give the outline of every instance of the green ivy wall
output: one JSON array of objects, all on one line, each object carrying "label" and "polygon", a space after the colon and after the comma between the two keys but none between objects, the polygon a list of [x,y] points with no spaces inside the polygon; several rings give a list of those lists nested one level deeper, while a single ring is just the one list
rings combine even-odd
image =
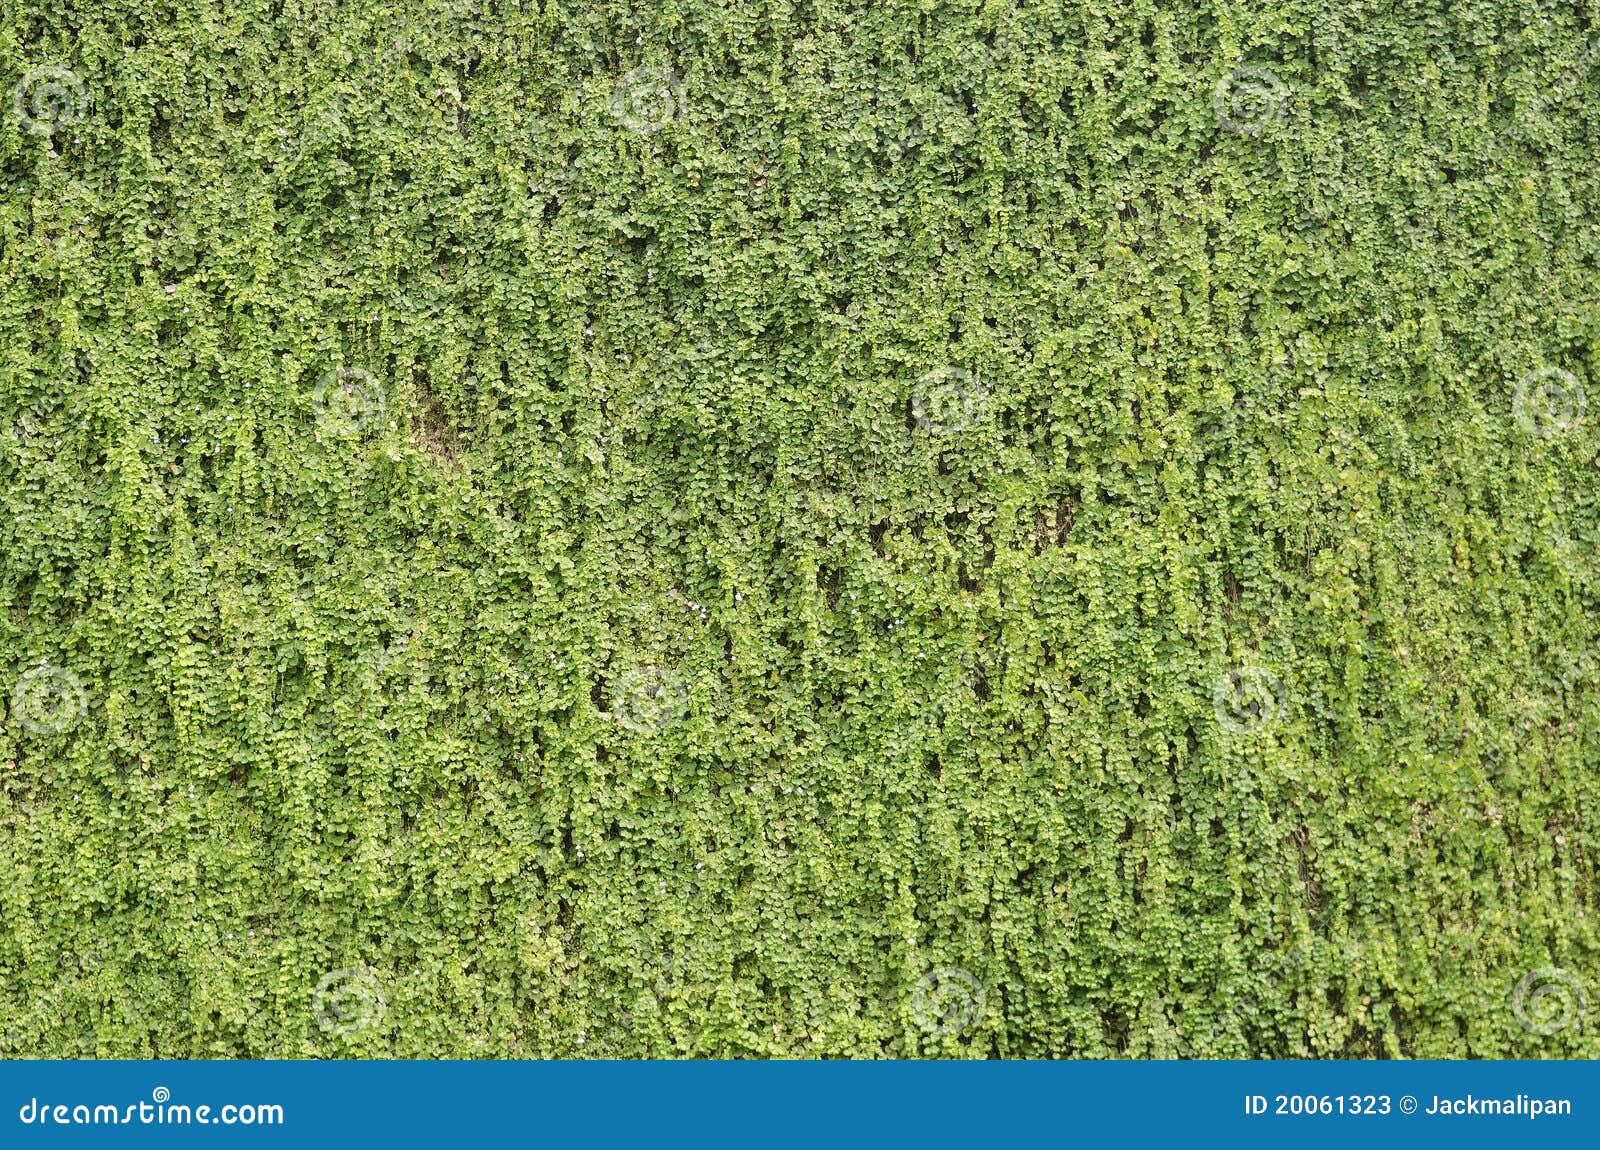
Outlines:
[{"label": "green ivy wall", "polygon": [[1544,1057],[1600,1055],[1600,706],[1600,21],[1577,0],[899,2],[361,3],[72,1],[0,10],[0,703],[0,1002],[8,1057]]}]

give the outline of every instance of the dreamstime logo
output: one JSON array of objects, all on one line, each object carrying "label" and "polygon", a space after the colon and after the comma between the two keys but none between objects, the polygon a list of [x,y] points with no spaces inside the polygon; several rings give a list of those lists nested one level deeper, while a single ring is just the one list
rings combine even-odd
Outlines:
[{"label": "dreamstime logo", "polygon": [[12,1013],[4,1032],[0,1034],[0,1056],[7,1057],[17,1056],[26,1057],[25,1048],[29,1048],[29,1042],[55,1022],[62,1008],[63,1002],[61,989],[57,989],[53,993],[36,998],[27,1012]]},{"label": "dreamstime logo", "polygon": [[1511,998],[1513,1016],[1522,1029],[1541,1036],[1551,1036],[1581,1021],[1586,1006],[1582,981],[1576,974],[1560,968],[1546,967],[1529,971],[1514,987]]},{"label": "dreamstime logo", "polygon": [[671,951],[664,951],[659,958],[659,975],[655,982],[653,990],[658,1002],[664,1002],[674,993],[687,985],[689,965],[686,956],[676,954]]},{"label": "dreamstime logo", "polygon": [[1572,430],[1583,418],[1587,407],[1583,386],[1571,372],[1553,367],[1543,367],[1528,373],[1519,380],[1513,395],[1513,415],[1517,424],[1530,433],[1547,438]]},{"label": "dreamstime logo", "polygon": [[1282,718],[1287,710],[1286,689],[1283,680],[1265,668],[1253,666],[1231,668],[1218,677],[1213,686],[1213,706],[1218,721],[1224,729],[1237,734],[1250,733]]},{"label": "dreamstime logo", "polygon": [[84,715],[87,709],[87,693],[80,679],[70,671],[42,661],[40,665],[24,673],[16,684],[12,696],[12,713],[21,726],[32,733],[47,735],[64,733]]},{"label": "dreamstime logo", "polygon": [[659,972],[650,988],[639,991],[630,1008],[603,1011],[594,1021],[593,1029],[580,1030],[577,1036],[578,1056],[602,1059],[629,1059],[649,1056],[650,1030],[639,1023],[652,1018],[659,1019],[675,995],[691,989],[688,983],[689,964],[684,956],[667,951],[659,956]]},{"label": "dreamstime logo", "polygon": [[624,1010],[613,1015],[609,1014],[602,1017],[593,1030],[580,1029],[576,1035],[577,1056],[605,1060],[618,1060],[636,1057],[635,1019],[632,1012]]},{"label": "dreamstime logo", "polygon": [[652,133],[683,117],[685,109],[682,81],[669,69],[654,67],[641,67],[626,74],[617,83],[612,102],[612,110],[619,123],[633,131]]},{"label": "dreamstime logo", "polygon": [[371,432],[381,421],[387,408],[383,389],[371,373],[361,368],[345,367],[328,372],[319,381],[313,393],[313,403],[319,428],[336,437],[351,437]]},{"label": "dreamstime logo", "polygon": [[[1307,955],[1299,948],[1292,948],[1281,957],[1275,967],[1266,976],[1264,989],[1269,992],[1274,990],[1288,975],[1306,965]],[[1260,1007],[1260,1000],[1255,994],[1246,994],[1235,1002],[1231,1010],[1231,1016],[1245,1023],[1249,1020],[1253,1011]],[[1213,1040],[1218,1038],[1227,1030],[1227,1018],[1213,1024],[1210,1035]]]},{"label": "dreamstime logo", "polygon": [[391,680],[416,684],[424,682],[431,676],[432,664],[421,636],[415,628],[395,636],[385,645],[377,648],[371,664],[373,678],[381,683]]},{"label": "dreamstime logo", "polygon": [[346,99],[341,93],[314,111],[304,110],[299,131],[291,134],[287,128],[280,129],[281,140],[280,145],[286,164],[292,168],[310,152],[326,141],[337,140],[349,130]]},{"label": "dreamstime logo", "polygon": [[892,165],[907,162],[915,158],[915,154],[929,138],[929,134],[925,129],[923,119],[918,116],[888,147],[888,159]]},{"label": "dreamstime logo", "polygon": [[913,1018],[922,1030],[935,1035],[959,1034],[971,1029],[981,1018],[986,999],[985,987],[973,974],[961,968],[937,968],[923,975],[913,993],[911,1005]]},{"label": "dreamstime logo", "polygon": [[1569,98],[1578,89],[1600,49],[1600,42],[1592,42],[1578,59],[1565,66],[1557,81],[1532,101],[1530,106],[1523,110],[1502,137],[1491,138],[1489,149],[1491,158],[1498,158],[1509,144],[1521,140],[1534,122],[1551,106]]},{"label": "dreamstime logo", "polygon": [[82,119],[87,105],[87,96],[81,79],[71,70],[60,66],[44,66],[29,71],[13,89],[12,110],[23,131],[37,135],[49,135]]},{"label": "dreamstime logo", "polygon": [[639,667],[624,672],[618,680],[613,701],[613,716],[619,725],[638,733],[658,732],[687,714],[689,692],[681,677],[670,671],[655,667]]},{"label": "dreamstime logo", "polygon": [[959,432],[973,427],[983,419],[987,411],[988,395],[973,375],[961,369],[947,367],[928,372],[919,379],[913,391],[911,406],[912,419],[920,430],[936,435]]},{"label": "dreamstime logo", "polygon": [[1241,135],[1255,135],[1283,117],[1290,89],[1277,75],[1267,68],[1247,65],[1236,68],[1218,81],[1213,91],[1212,105],[1221,127],[1228,132]]},{"label": "dreamstime logo", "polygon": [[313,992],[312,1011],[319,1026],[324,1032],[340,1036],[349,1036],[376,1025],[387,1011],[387,1004],[378,978],[365,968],[357,967],[332,971],[322,977]]},{"label": "dreamstime logo", "polygon": [[11,427],[11,435],[20,444],[27,445],[45,427],[48,419],[60,404],[61,400],[58,393],[40,399],[20,414]]},{"label": "dreamstime logo", "polygon": [[528,175],[528,187],[530,196],[539,201],[546,201],[552,198],[559,200],[566,195],[579,178],[582,166],[581,158],[570,163],[563,163],[559,170],[552,167]]}]

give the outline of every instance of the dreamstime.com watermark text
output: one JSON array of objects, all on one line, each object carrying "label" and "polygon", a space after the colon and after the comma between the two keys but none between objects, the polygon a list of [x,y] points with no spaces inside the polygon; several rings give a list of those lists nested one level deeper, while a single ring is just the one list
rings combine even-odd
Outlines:
[{"label": "dreamstime.com watermark text", "polygon": [[285,1124],[284,1107],[277,1104],[224,1104],[220,1106],[172,1104],[167,1087],[157,1087],[152,1092],[151,1099],[123,1106],[107,1103],[58,1103],[32,1098],[18,1110],[19,1119],[24,1125],[113,1126],[131,1125],[146,1126],[212,1125],[225,1126],[281,1126]]}]

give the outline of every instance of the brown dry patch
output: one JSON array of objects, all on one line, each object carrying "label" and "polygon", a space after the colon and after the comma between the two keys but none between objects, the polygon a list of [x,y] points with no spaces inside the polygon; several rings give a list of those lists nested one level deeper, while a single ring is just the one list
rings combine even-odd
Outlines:
[{"label": "brown dry patch", "polygon": [[461,445],[455,429],[441,407],[424,373],[415,380],[416,393],[415,404],[410,423],[412,434],[423,451],[447,466],[455,466],[461,450]]},{"label": "brown dry patch", "polygon": [[1077,500],[1069,495],[1057,496],[1053,504],[1046,504],[1035,509],[1032,527],[1035,555],[1042,554],[1045,550],[1065,545],[1074,525],[1077,508]]}]

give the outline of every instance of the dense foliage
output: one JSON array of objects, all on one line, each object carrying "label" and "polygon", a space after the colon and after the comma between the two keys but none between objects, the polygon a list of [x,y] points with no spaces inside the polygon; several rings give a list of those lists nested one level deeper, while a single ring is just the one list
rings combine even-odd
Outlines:
[{"label": "dense foliage", "polygon": [[1600,447],[1585,392],[1600,406],[1600,23],[1580,0],[1066,0],[1060,3],[747,0],[575,3],[80,0],[4,7],[0,33],[0,465],[6,534],[0,564],[0,1002],[11,1056],[1597,1056],[1600,810]]}]

